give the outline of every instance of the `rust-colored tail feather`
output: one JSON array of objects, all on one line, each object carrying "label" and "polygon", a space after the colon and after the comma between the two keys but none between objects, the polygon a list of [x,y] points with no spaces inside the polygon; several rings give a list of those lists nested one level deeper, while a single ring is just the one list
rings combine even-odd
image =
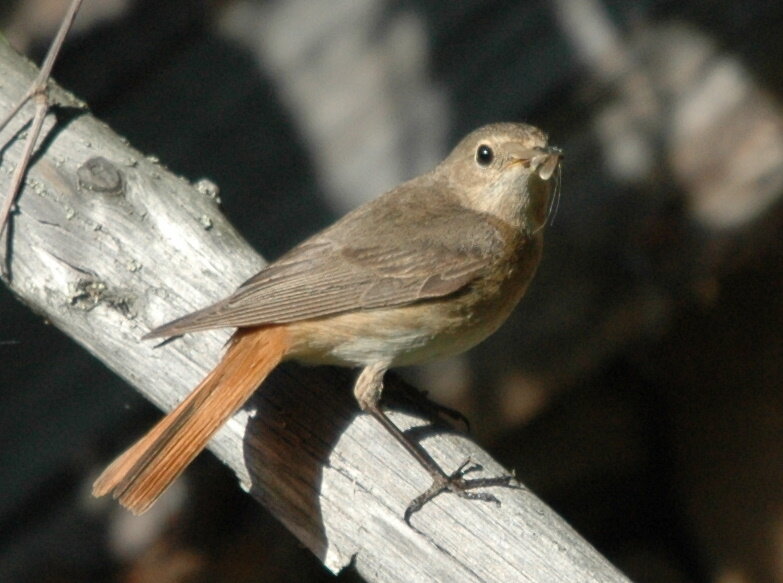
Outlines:
[{"label": "rust-colored tail feather", "polygon": [[288,334],[284,327],[238,329],[231,340],[228,350],[220,362],[184,400],[145,435],[107,467],[93,485],[93,495],[99,497],[111,492],[120,503],[135,514],[143,514],[199,453],[222,424],[242,406],[258,386],[283,358],[288,348]]}]

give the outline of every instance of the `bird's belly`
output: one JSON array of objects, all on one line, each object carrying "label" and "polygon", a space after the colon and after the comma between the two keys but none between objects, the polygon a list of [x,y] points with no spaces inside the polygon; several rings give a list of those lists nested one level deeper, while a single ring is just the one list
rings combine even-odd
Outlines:
[{"label": "bird's belly", "polygon": [[434,317],[432,306],[416,305],[343,314],[322,320],[313,320],[290,325],[293,341],[289,355],[297,360],[314,364],[332,364],[352,366],[364,366],[371,363],[388,362],[390,366],[414,364],[456,354],[468,349],[479,342],[495,329],[486,324],[467,326],[456,317],[444,318],[442,313]]}]

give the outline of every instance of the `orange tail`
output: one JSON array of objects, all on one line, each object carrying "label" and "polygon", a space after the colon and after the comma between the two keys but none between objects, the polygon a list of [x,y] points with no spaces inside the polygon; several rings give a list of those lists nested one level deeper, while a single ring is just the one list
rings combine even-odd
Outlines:
[{"label": "orange tail", "polygon": [[93,485],[93,496],[100,497],[110,492],[121,504],[135,514],[143,514],[200,452],[223,423],[241,407],[259,385],[284,357],[288,347],[288,334],[284,327],[239,329],[231,339],[229,348],[220,362],[203,380],[186,399],[167,415],[143,437],[108,466]]}]

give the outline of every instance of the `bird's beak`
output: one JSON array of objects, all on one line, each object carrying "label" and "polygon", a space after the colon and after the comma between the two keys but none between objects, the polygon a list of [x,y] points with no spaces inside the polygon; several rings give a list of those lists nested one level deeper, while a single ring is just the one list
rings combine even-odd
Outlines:
[{"label": "bird's beak", "polygon": [[526,148],[519,146],[510,148],[510,157],[509,166],[520,164],[531,169],[538,174],[541,179],[545,181],[550,179],[554,173],[563,157],[562,151],[558,148],[554,147],[534,148]]}]

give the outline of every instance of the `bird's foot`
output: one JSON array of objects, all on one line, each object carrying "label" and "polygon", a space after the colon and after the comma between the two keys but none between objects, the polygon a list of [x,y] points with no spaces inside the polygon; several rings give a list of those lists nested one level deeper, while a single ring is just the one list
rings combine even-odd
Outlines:
[{"label": "bird's foot", "polygon": [[466,479],[466,475],[483,469],[484,468],[468,459],[449,475],[442,473],[433,474],[433,483],[427,490],[415,498],[405,510],[404,519],[407,524],[412,527],[410,520],[413,514],[419,511],[430,501],[442,493],[452,493],[462,498],[490,502],[500,506],[500,500],[492,494],[487,492],[473,492],[477,489],[496,486],[510,488],[520,488],[515,484],[511,482],[516,478],[512,475],[501,476],[490,478],[480,478]]}]

